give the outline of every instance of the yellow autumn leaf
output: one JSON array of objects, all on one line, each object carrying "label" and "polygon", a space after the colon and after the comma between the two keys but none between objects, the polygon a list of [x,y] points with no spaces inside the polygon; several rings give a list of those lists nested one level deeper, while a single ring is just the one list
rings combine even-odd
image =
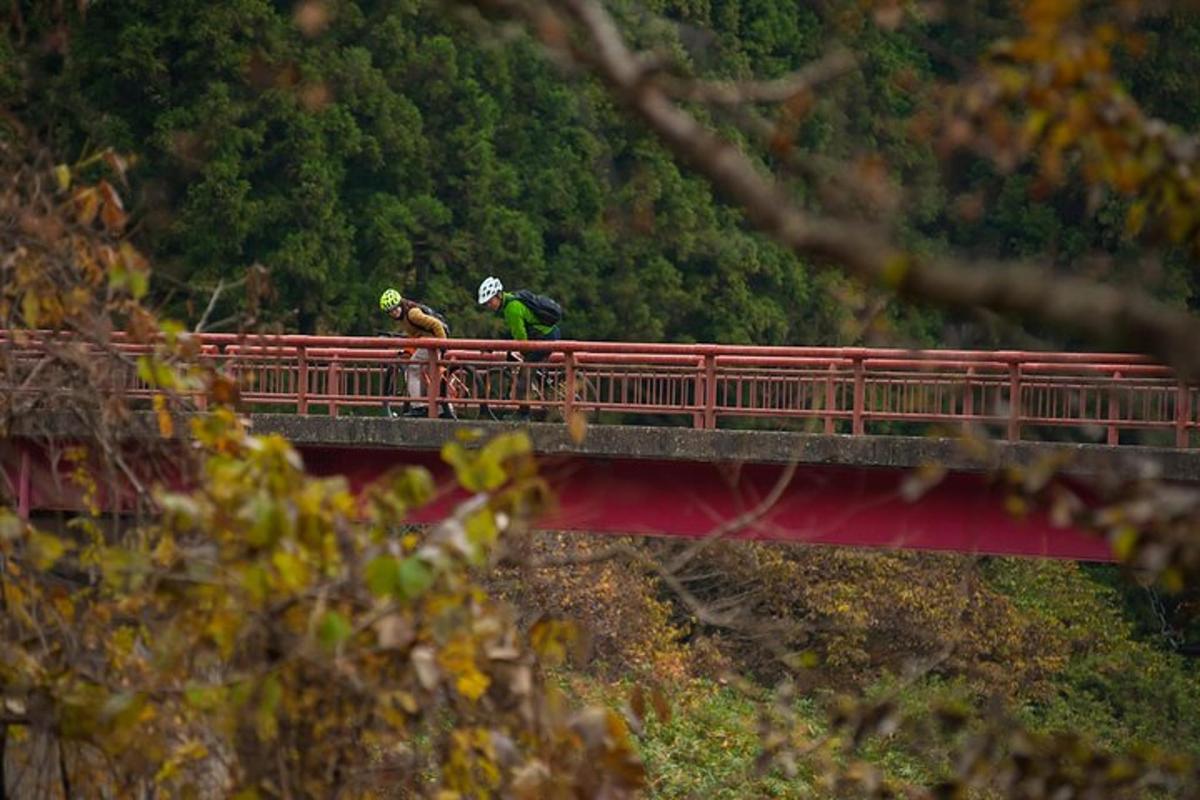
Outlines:
[{"label": "yellow autumn leaf", "polygon": [[587,436],[588,425],[586,415],[580,411],[572,411],[566,420],[568,435],[575,444],[581,444]]},{"label": "yellow autumn leaf", "polygon": [[85,225],[89,225],[95,218],[100,208],[100,196],[95,188],[85,188],[79,190],[74,196],[77,216],[80,222]]},{"label": "yellow autumn leaf", "polygon": [[541,620],[532,626],[530,633],[530,640],[534,649],[545,662],[553,666],[560,664],[565,660],[569,646],[576,640],[576,631],[574,626],[567,622],[558,620]]},{"label": "yellow autumn leaf", "polygon": [[473,701],[478,700],[486,691],[490,683],[490,679],[476,668],[456,677],[456,689],[463,696]]},{"label": "yellow autumn leaf", "polygon": [[177,748],[163,764],[155,775],[154,780],[160,784],[168,780],[177,773],[182,766],[190,761],[198,761],[208,756],[208,749],[203,743],[196,740],[191,740]]},{"label": "yellow autumn leaf", "polygon": [[69,548],[71,544],[53,535],[32,529],[29,536],[30,554],[31,560],[37,570],[47,570],[64,555]]},{"label": "yellow autumn leaf", "polygon": [[241,627],[239,616],[227,611],[218,611],[211,618],[205,632],[217,646],[219,651],[224,658],[231,656]]},{"label": "yellow autumn leaf", "polygon": [[284,589],[290,591],[298,591],[307,585],[309,577],[309,570],[303,561],[296,555],[286,551],[278,550],[272,554],[271,561],[277,571]]},{"label": "yellow autumn leaf", "polygon": [[1128,561],[1135,551],[1139,538],[1138,532],[1134,527],[1127,525],[1122,525],[1110,535],[1114,555],[1117,560],[1123,562]]},{"label": "yellow autumn leaf", "polygon": [[438,655],[438,661],[441,667],[455,679],[455,687],[460,694],[473,701],[482,696],[490,684],[490,679],[480,671],[475,661],[475,648],[473,640],[467,635],[463,634],[450,641]]},{"label": "yellow autumn leaf", "polygon": [[494,515],[491,509],[486,507],[468,517],[465,522],[465,527],[467,538],[472,544],[482,547],[490,547],[495,541],[498,534]]},{"label": "yellow autumn leaf", "polygon": [[70,187],[71,179],[71,172],[69,167],[65,164],[60,163],[54,167],[54,174],[58,187],[60,191],[65,191]]},{"label": "yellow autumn leaf", "polygon": [[166,399],[164,394],[155,394],[153,398],[153,406],[155,413],[160,435],[164,438],[171,438],[174,433],[174,428],[173,421],[170,414],[166,408]]},{"label": "yellow autumn leaf", "polygon": [[31,291],[24,293],[21,301],[22,315],[26,325],[30,328],[37,328],[41,317],[41,304],[38,296]]}]

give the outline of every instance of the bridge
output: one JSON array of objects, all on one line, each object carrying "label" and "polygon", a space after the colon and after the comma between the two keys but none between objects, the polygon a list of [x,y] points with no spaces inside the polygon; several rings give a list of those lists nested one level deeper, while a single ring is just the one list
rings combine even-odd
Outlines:
[{"label": "bridge", "polygon": [[[194,338],[196,355],[236,381],[242,406],[259,432],[278,431],[296,443],[313,472],[345,474],[359,487],[396,463],[424,464],[449,485],[450,475],[437,450],[465,424],[489,430],[511,427],[511,415],[527,410],[536,421],[528,426],[559,496],[559,507],[542,523],[549,528],[598,532],[741,537],[818,543],[1105,560],[1110,557],[1106,542],[1077,530],[1055,526],[1040,510],[1013,517],[1006,508],[1008,492],[994,470],[1061,459],[1072,479],[1149,470],[1173,481],[1200,481],[1197,387],[1179,381],[1167,368],[1135,354],[1108,354],[560,342],[546,343],[455,340],[420,366],[435,379],[417,396],[406,396],[399,352],[435,342],[377,337],[203,335]],[[1,458],[22,513],[69,507],[78,501],[50,491],[53,470],[27,434],[14,430]],[[113,369],[112,389],[140,404],[156,393],[136,361],[154,348],[117,339],[126,366]],[[11,360],[27,370],[52,357],[57,339],[47,336],[5,341]],[[449,401],[460,421],[386,418],[384,402],[435,417]],[[417,520],[437,519],[455,497],[448,491]],[[988,456],[983,460],[958,438],[966,430],[977,445],[986,436]],[[543,362],[509,361],[507,351],[548,354]],[[65,421],[58,434],[66,441],[81,434]]]}]

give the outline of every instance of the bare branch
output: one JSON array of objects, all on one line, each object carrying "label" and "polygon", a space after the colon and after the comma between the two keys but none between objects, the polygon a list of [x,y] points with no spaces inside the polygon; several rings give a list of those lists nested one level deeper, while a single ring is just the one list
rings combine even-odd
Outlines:
[{"label": "bare branch", "polygon": [[193,331],[197,333],[203,332],[210,316],[225,286],[223,279],[220,279],[210,298],[209,302],[201,318],[197,323]]},{"label": "bare branch", "polygon": [[789,75],[769,81],[728,81],[710,82],[680,79],[672,76],[662,76],[655,81],[668,94],[681,100],[716,105],[739,105],[749,103],[782,103],[803,94],[812,92],[820,86],[850,71],[857,65],[857,61],[849,51],[839,49]]},{"label": "bare branch", "polygon": [[785,490],[791,483],[796,473],[798,462],[793,461],[788,464],[778,478],[770,491],[763,500],[750,509],[718,526],[703,537],[692,544],[675,558],[666,568],[671,573],[679,573],[692,559],[715,541],[723,538],[756,522],[775,507]]},{"label": "bare branch", "polygon": [[210,324],[208,321],[222,292],[227,289],[232,290],[237,289],[247,284],[250,279],[250,270],[246,275],[235,281],[226,283],[223,278],[219,280],[217,285],[214,289],[207,306],[201,318],[195,327],[194,332],[210,331],[231,323],[241,318],[241,314],[235,314]]}]

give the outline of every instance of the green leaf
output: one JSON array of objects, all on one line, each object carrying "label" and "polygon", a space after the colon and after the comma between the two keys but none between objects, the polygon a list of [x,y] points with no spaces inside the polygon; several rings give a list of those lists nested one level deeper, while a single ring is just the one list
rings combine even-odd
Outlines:
[{"label": "green leaf", "polygon": [[0,509],[0,541],[13,540],[17,539],[21,535],[23,528],[23,524],[17,515],[13,514],[7,509]]},{"label": "green leaf", "polygon": [[404,559],[399,565],[398,578],[400,594],[405,599],[414,600],[426,591],[433,583],[435,576],[430,566],[423,560],[415,556]]},{"label": "green leaf", "polygon": [[255,562],[248,565],[241,572],[240,584],[247,593],[248,598],[256,604],[262,604],[271,594],[270,582],[266,568],[260,563]]},{"label": "green leaf", "polygon": [[410,508],[422,506],[431,500],[435,491],[434,482],[432,476],[428,470],[420,467],[409,467],[399,471],[394,481],[392,489],[404,505]]},{"label": "green leaf", "polygon": [[278,719],[276,713],[283,695],[283,688],[277,674],[270,674],[261,684],[260,702],[255,715],[255,721],[257,732],[262,741],[272,741],[278,737]]},{"label": "green leaf", "polygon": [[327,650],[332,651],[341,645],[352,633],[352,629],[346,618],[336,611],[329,611],[324,616],[319,624],[317,632],[318,640]]},{"label": "green leaf", "polygon": [[458,482],[466,489],[473,492],[490,491],[500,487],[506,480],[507,474],[503,468],[500,459],[491,454],[487,454],[486,450],[476,454],[455,442],[448,442],[442,448],[442,458],[455,469]]},{"label": "green leaf", "polygon": [[383,555],[373,559],[366,565],[365,574],[367,585],[372,594],[376,596],[385,596],[398,591],[400,586],[400,561],[392,556]]},{"label": "green leaf", "polygon": [[482,451],[481,457],[502,461],[514,457],[527,455],[532,452],[532,442],[528,435],[523,432],[513,432],[499,435],[487,442]]},{"label": "green leaf", "polygon": [[40,315],[40,302],[38,296],[32,292],[26,292],[22,298],[22,313],[26,325],[30,328],[37,328],[39,323]]},{"label": "green leaf", "polygon": [[185,701],[192,707],[201,711],[210,711],[216,709],[226,702],[227,693],[225,687],[217,686],[191,685],[184,690]]},{"label": "green leaf", "polygon": [[130,293],[134,299],[139,300],[145,296],[149,287],[149,277],[147,273],[141,272],[131,272],[128,277]]},{"label": "green leaf", "polygon": [[468,517],[465,523],[465,527],[468,540],[480,549],[491,546],[496,540],[498,533],[494,516],[490,509],[484,508]]},{"label": "green leaf", "polygon": [[137,374],[139,379],[154,387],[168,389],[176,388],[176,376],[169,366],[150,355],[140,355],[137,362]]},{"label": "green leaf", "polygon": [[253,523],[246,540],[251,546],[262,547],[275,543],[290,532],[290,521],[280,505],[264,495],[259,495],[252,503],[251,510]]}]

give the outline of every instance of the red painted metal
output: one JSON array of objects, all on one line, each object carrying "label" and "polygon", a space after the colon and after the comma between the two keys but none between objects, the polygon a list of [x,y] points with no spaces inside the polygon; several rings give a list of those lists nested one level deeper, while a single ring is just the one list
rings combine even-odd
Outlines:
[{"label": "red painted metal", "polygon": [[[699,539],[719,530],[724,537],[807,543],[1108,561],[1113,557],[1105,540],[1075,529],[1056,528],[1041,512],[1017,520],[1004,510],[1002,491],[980,475],[952,474],[911,504],[902,498],[899,490],[905,470],[802,465],[774,502],[759,517],[752,514],[784,474],[783,466],[572,457],[544,458],[542,468],[556,494],[557,506],[538,522],[541,528],[614,534],[664,535]],[[466,495],[454,488],[454,474],[435,454],[374,450],[347,451],[336,448],[303,447],[306,465],[314,473],[346,475],[354,489],[360,489],[392,466],[418,463],[430,469],[442,490],[436,503],[417,512],[415,522],[438,522]]]},{"label": "red painted metal", "polygon": [[[711,463],[576,456],[544,456],[540,467],[554,494],[555,506],[537,520],[540,529],[619,535],[656,535],[702,538],[719,532],[722,537],[799,543],[1103,561],[1113,560],[1107,542],[1080,530],[1055,527],[1038,511],[1018,519],[1005,512],[1003,489],[980,474],[951,473],[914,503],[904,500],[900,489],[907,470],[823,465],[800,465],[772,503],[766,504],[786,470],[780,465]],[[399,464],[428,467],[438,487],[434,503],[413,513],[413,523],[433,523],[443,519],[467,494],[457,486],[453,470],[433,451],[301,445],[300,450],[309,471],[316,475],[343,475],[357,493]],[[18,457],[25,475],[25,509],[77,511],[85,507],[81,492],[62,472],[65,467],[27,449]],[[101,485],[98,498],[100,508],[132,511],[138,504],[137,492],[130,486],[118,487],[116,494]],[[174,486],[188,482],[170,471],[171,461],[162,462],[162,479]]]},{"label": "red painted metal", "polygon": [[[460,370],[455,406],[468,414],[483,407],[509,409],[525,406],[565,414],[569,405],[586,413],[630,414],[671,424],[688,419],[694,427],[713,428],[730,419],[753,419],[783,428],[812,423],[830,433],[876,435],[897,429],[894,423],[995,426],[999,435],[1015,440],[1044,427],[1073,428],[1085,437],[1120,441],[1123,430],[1162,434],[1155,445],[1189,447],[1196,427],[1197,387],[1180,383],[1169,368],[1134,354],[947,350],[911,351],[894,348],[801,347],[564,341],[550,343],[460,339],[435,355],[433,369]],[[429,381],[426,395],[384,398],[385,374],[396,368],[399,349],[426,348],[447,342],[376,337],[199,335],[205,359],[241,380],[243,401],[252,407],[303,414],[379,413],[384,400],[409,401],[436,413],[442,381]],[[71,340],[43,332],[18,338],[0,331],[0,342],[33,362],[46,349]],[[114,382],[136,399],[152,392],[128,369],[114,376]],[[545,363],[516,365],[505,360],[506,351],[553,350]],[[149,352],[150,348],[115,335],[115,345],[131,354]]]}]

